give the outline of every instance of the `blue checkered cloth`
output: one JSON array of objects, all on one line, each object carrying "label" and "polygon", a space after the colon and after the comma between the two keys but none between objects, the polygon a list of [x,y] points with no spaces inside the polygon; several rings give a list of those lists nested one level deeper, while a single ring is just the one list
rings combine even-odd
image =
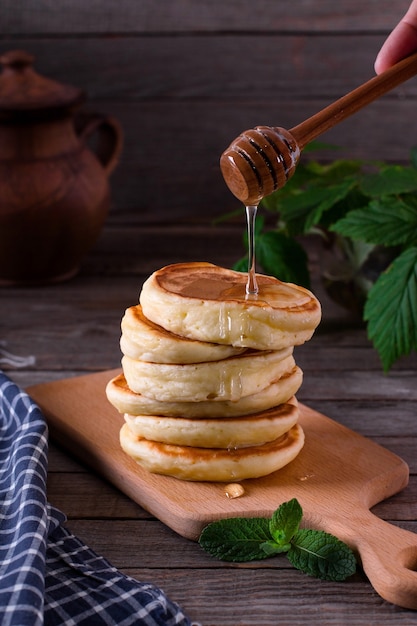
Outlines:
[{"label": "blue checkered cloth", "polygon": [[99,626],[106,625],[193,626],[180,607],[169,599],[162,590],[150,583],[139,582],[123,574],[72,534],[64,525],[66,521],[65,515],[48,504],[46,496],[48,437],[47,426],[40,410],[30,397],[0,371],[0,625],[5,626]]}]

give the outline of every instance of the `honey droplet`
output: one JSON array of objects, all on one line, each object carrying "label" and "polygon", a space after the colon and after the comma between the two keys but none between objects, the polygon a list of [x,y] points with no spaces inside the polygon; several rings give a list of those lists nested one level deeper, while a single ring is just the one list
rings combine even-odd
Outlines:
[{"label": "honey droplet", "polygon": [[227,498],[232,499],[240,497],[244,495],[245,491],[242,485],[238,483],[231,483],[227,485],[226,485],[224,489],[225,494]]},{"label": "honey droplet", "polygon": [[298,479],[303,482],[309,480],[309,479],[314,477],[316,475],[307,473],[307,474],[300,477]]}]

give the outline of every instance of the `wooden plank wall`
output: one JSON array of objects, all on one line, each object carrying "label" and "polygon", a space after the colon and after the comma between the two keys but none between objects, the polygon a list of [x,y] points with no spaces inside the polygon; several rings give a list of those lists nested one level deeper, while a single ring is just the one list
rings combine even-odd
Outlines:
[{"label": "wooden plank wall", "polygon": [[[259,124],[278,125],[289,129],[372,76],[375,55],[387,34],[409,6],[409,0],[299,0],[292,2],[273,0],[87,0],[2,0],[0,20],[0,52],[20,47],[34,53],[38,72],[87,90],[90,108],[116,116],[125,130],[125,145],[120,165],[112,177],[113,205],[110,220],[147,224],[209,221],[214,216],[239,206],[224,184],[217,164],[222,150],[243,130]],[[346,155],[406,162],[411,147],[417,143],[416,99],[417,80],[412,80],[326,134],[324,139],[342,146]]]}]

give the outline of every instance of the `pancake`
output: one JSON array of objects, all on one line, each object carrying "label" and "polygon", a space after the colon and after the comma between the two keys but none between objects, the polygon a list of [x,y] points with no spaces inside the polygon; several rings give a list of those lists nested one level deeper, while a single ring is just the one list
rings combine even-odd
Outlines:
[{"label": "pancake", "polygon": [[172,445],[146,440],[133,434],[125,422],[120,431],[120,443],[123,450],[140,465],[152,473],[162,474],[189,481],[205,481],[222,482],[237,481],[264,476],[282,468],[296,458],[304,444],[304,432],[299,424],[294,425],[289,432],[271,442],[260,445],[228,450],[215,448],[204,448]]},{"label": "pancake", "polygon": [[285,347],[299,345],[310,339],[321,318],[321,308],[319,302],[309,290],[291,283],[284,283],[271,276],[257,275],[259,291],[258,296],[247,296],[245,290],[248,274],[227,269],[208,263],[196,263],[170,264],[154,272],[144,283],[140,295],[140,302],[144,314],[147,318],[171,332],[184,337],[206,342],[225,344],[241,347],[250,347],[257,350],[279,350]]},{"label": "pancake", "polygon": [[276,439],[290,430],[298,422],[299,411],[296,399],[292,398],[289,402],[265,411],[248,416],[241,417],[213,418],[209,419],[142,415],[136,416],[125,414],[125,420],[133,434],[146,439],[169,444],[209,448],[239,448],[237,447],[259,445]]},{"label": "pancake", "polygon": [[149,320],[144,316],[140,304],[127,308],[121,322],[122,333],[120,344],[122,353],[133,359],[161,363],[191,363],[215,361],[242,353],[244,349],[227,345],[210,343],[184,338],[169,332],[162,327]]},{"label": "pancake", "polygon": [[292,355],[292,348],[287,348],[279,351],[267,351],[252,352],[218,361],[192,364],[161,364],[134,360],[126,356],[122,357],[122,366],[126,380],[131,390],[149,397],[163,401],[174,401],[180,399],[184,401],[196,402],[210,400],[216,401],[225,400],[236,401],[243,397],[259,392],[287,372],[291,371],[296,364]]},{"label": "pancake", "polygon": [[286,402],[297,392],[301,385],[303,376],[302,371],[298,366],[294,366],[291,370],[273,382],[260,392],[246,396],[237,401],[217,401],[185,402],[180,399],[175,401],[163,402],[132,391],[127,384],[124,374],[120,374],[109,381],[106,387],[106,394],[109,401],[119,412],[134,415],[151,415],[200,418],[209,417],[207,418],[242,416],[266,410],[273,407]]}]

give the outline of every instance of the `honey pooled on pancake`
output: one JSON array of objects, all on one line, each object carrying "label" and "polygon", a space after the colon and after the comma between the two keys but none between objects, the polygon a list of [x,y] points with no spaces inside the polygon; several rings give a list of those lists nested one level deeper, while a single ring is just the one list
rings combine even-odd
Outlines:
[{"label": "honey pooled on pancake", "polygon": [[120,444],[125,452],[147,471],[171,476],[182,480],[228,482],[261,477],[280,469],[295,459],[304,445],[304,433],[298,422],[299,411],[295,395],[302,383],[302,372],[293,359],[293,348],[311,338],[321,316],[320,303],[308,289],[257,274],[258,294],[246,294],[247,274],[233,271],[208,263],[181,263],[163,267],[152,274],[143,284],[139,303],[127,309],[121,323],[122,374],[109,381],[106,390],[108,399],[126,418],[120,433]]},{"label": "honey pooled on pancake", "polygon": [[299,345],[310,339],[321,318],[321,307],[315,296],[308,289],[289,283],[285,283],[273,277],[257,274],[258,295],[246,295],[247,274],[201,262],[172,264],[155,271],[144,283],[140,297],[143,314],[149,319],[167,330],[180,336],[201,341],[264,350],[279,350],[285,347]]}]

